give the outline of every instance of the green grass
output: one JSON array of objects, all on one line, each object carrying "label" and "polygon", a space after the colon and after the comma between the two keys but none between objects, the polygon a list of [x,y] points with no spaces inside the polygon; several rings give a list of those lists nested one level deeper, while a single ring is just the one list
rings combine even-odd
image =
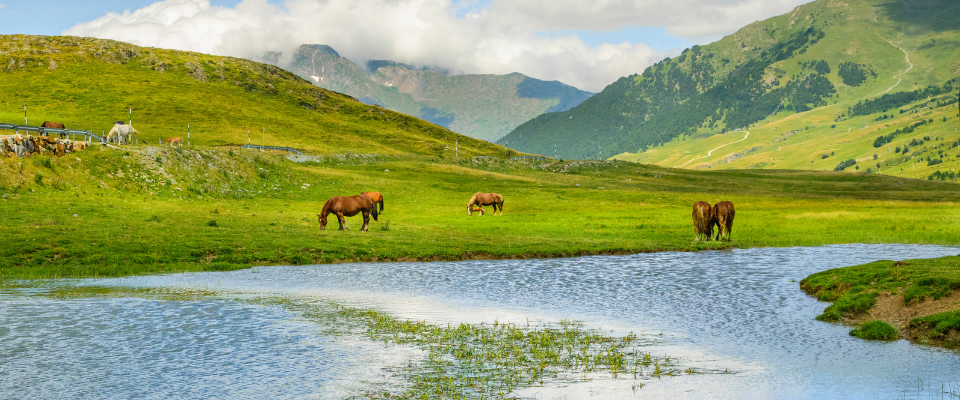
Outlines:
[{"label": "green grass", "polygon": [[[234,269],[258,265],[279,265],[364,261],[550,257],[671,250],[687,251],[756,246],[811,246],[834,243],[896,243],[955,244],[960,231],[957,186],[945,183],[822,172],[778,171],[746,171],[704,172],[667,169],[621,162],[578,162],[527,164],[492,159],[439,163],[430,158],[331,156],[316,162],[296,163],[277,155],[256,151],[201,148],[184,149],[132,146],[122,151],[96,148],[55,159],[0,159],[0,202],[7,218],[1,229],[9,244],[0,249],[0,275],[3,279],[106,276]],[[325,200],[334,195],[352,195],[363,191],[381,191],[386,197],[386,210],[367,232],[358,232],[360,218],[347,218],[351,231],[319,230],[316,216]],[[690,207],[696,200],[733,200],[738,210],[731,243],[694,242]],[[506,196],[504,216],[467,217],[466,202],[475,191],[494,191]]]},{"label": "green grass", "polygon": [[298,76],[273,66],[235,58],[172,50],[141,47],[114,41],[88,38],[15,35],[0,35],[0,52],[4,53],[5,66],[0,66],[0,122],[24,124],[23,105],[27,106],[28,123],[37,127],[45,120],[62,122],[70,129],[91,130],[98,134],[109,130],[115,120],[128,120],[129,107],[133,107],[133,125],[140,131],[139,140],[148,143],[175,136],[187,138],[189,125],[190,143],[196,145],[261,144],[292,147],[322,154],[339,153],[407,155],[413,154],[444,158],[454,158],[458,146],[461,158],[478,155],[499,156],[516,155],[500,146],[463,136],[428,122],[392,111],[363,104],[345,95],[318,88]]},{"label": "green grass", "polygon": [[886,322],[874,320],[863,323],[861,326],[850,331],[850,335],[868,340],[895,340],[899,338],[899,334],[896,329],[887,323]]},{"label": "green grass", "polygon": [[949,348],[960,348],[960,310],[940,313],[911,320],[908,327],[913,330],[920,332],[918,340],[921,342],[933,342]]}]

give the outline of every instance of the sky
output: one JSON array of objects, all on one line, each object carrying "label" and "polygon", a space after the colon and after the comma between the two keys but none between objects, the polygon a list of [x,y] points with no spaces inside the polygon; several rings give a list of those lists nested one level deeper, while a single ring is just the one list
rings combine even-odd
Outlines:
[{"label": "sky", "polygon": [[808,0],[353,0],[8,0],[0,0],[0,34],[74,35],[113,39],[140,45],[257,59],[268,51],[279,51],[289,58],[300,44],[327,44],[354,61],[386,59],[417,65],[433,65],[469,73],[502,74],[517,72],[539,79],[560,81],[596,93],[620,77],[642,72],[646,67],[691,45],[710,43],[750,23],[785,13]]}]

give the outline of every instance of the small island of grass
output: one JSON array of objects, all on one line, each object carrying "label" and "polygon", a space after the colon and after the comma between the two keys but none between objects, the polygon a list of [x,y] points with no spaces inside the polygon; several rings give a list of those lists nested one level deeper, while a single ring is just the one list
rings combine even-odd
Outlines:
[{"label": "small island of grass", "polygon": [[822,321],[835,322],[860,326],[849,333],[853,336],[873,340],[891,340],[902,338],[918,343],[960,349],[960,296],[955,294],[960,287],[960,255],[935,259],[896,261],[885,260],[851,267],[833,269],[813,274],[801,281],[801,289],[822,301],[832,302],[817,319]]}]

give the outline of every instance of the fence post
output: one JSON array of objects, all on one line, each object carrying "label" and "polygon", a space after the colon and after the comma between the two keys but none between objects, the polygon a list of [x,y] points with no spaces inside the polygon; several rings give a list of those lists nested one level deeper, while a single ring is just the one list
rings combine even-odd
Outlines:
[{"label": "fence post", "polygon": [[260,150],[263,151],[263,148],[265,144],[265,127],[263,127],[262,130],[262,142]]}]

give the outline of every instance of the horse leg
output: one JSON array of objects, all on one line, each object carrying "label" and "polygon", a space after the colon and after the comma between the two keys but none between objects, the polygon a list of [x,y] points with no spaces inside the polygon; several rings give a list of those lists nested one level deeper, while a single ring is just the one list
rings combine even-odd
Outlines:
[{"label": "horse leg", "polygon": [[359,231],[364,232],[368,231],[368,227],[370,219],[370,213],[366,211],[363,211],[363,220],[364,222],[362,227]]},{"label": "horse leg", "polygon": [[340,226],[339,230],[343,231],[344,230],[349,230],[348,226],[347,226],[345,218],[342,213],[343,212],[338,212],[336,213],[338,220],[338,222]]}]

